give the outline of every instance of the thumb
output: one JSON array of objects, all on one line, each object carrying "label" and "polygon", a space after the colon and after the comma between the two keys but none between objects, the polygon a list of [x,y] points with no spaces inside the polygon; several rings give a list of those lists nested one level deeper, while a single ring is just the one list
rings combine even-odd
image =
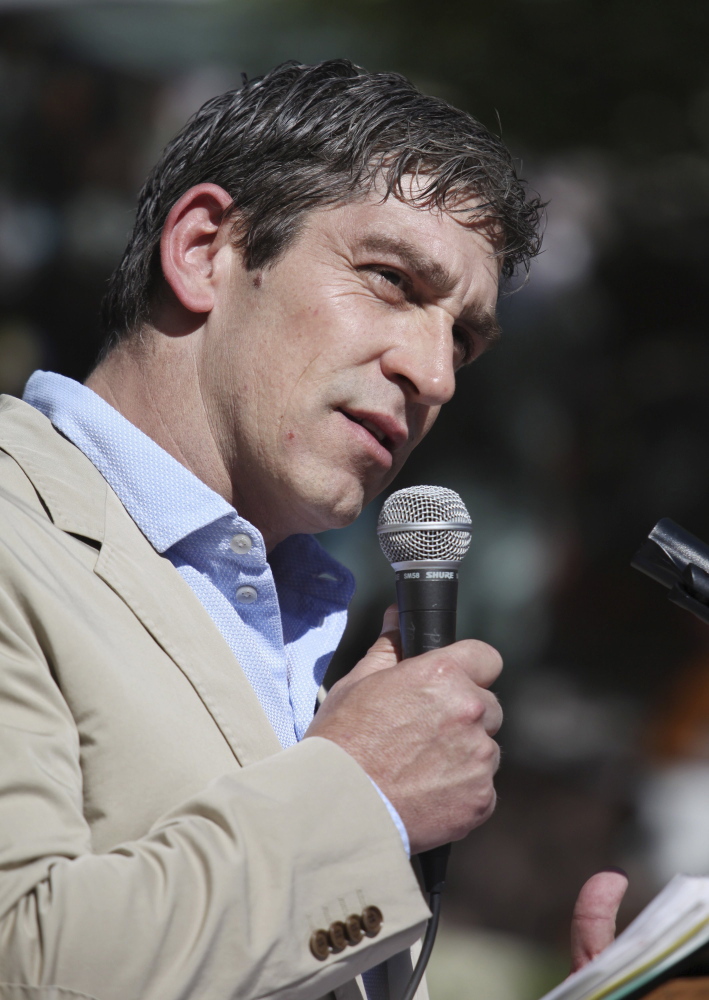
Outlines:
[{"label": "thumb", "polygon": [[350,672],[348,677],[358,680],[372,673],[395,666],[401,658],[401,651],[397,604],[392,604],[385,611],[380,635],[364,657]]},{"label": "thumb", "polygon": [[628,885],[627,875],[619,869],[610,869],[595,874],[582,887],[575,905],[572,919],[571,934],[572,972],[578,971],[614,940],[617,912]]}]

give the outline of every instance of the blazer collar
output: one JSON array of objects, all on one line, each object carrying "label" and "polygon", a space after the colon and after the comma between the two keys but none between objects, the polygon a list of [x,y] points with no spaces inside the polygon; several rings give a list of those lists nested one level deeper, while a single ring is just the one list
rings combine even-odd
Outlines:
[{"label": "blazer collar", "polygon": [[281,750],[281,746],[249,682],[211,618],[172,564],[152,547],[98,471],[82,452],[55,429],[48,419],[31,405],[5,395],[0,398],[0,447],[14,457],[36,489],[57,529],[93,540],[101,547],[94,571],[127,604],[144,627],[189,680],[240,763],[245,766]]}]

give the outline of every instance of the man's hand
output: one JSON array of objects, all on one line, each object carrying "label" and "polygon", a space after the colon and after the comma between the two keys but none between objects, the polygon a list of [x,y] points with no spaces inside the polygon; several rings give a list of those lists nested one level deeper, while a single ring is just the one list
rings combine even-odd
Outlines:
[{"label": "man's hand", "polygon": [[574,908],[571,926],[571,936],[572,972],[578,971],[612,942],[615,936],[616,918],[617,912],[628,885],[627,875],[619,870],[611,869],[595,874],[585,883],[580,892]]},{"label": "man's hand", "polygon": [[392,803],[407,828],[413,854],[461,838],[488,818],[496,805],[493,778],[499,763],[499,748],[492,738],[503,721],[500,706],[488,688],[502,669],[498,652],[482,642],[467,640],[401,662],[396,606],[391,606],[385,615],[382,633],[372,648],[344,679],[334,685],[305,735],[329,738],[351,754]]}]

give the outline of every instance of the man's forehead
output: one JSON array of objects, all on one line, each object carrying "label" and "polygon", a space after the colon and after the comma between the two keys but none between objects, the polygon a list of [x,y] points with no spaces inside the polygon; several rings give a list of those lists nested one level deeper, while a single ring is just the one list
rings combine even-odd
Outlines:
[{"label": "man's forehead", "polygon": [[500,233],[498,224],[482,212],[475,214],[482,207],[480,198],[469,197],[455,202],[449,210],[392,194],[386,196],[374,190],[341,206],[350,217],[351,235],[361,243],[368,243],[370,249],[385,249],[372,245],[381,233],[410,243],[412,247],[424,245],[430,258],[444,256],[454,248],[468,253],[472,243],[488,252],[491,257],[498,254]]}]

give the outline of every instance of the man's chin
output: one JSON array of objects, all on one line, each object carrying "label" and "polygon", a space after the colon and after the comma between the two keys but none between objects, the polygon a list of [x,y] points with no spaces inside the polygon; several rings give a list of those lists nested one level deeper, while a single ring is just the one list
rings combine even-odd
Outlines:
[{"label": "man's chin", "polygon": [[360,514],[370,498],[360,486],[359,488],[340,491],[331,491],[329,496],[320,498],[311,506],[311,523],[315,526],[310,529],[313,533],[343,528],[355,521]]},{"label": "man's chin", "polygon": [[322,526],[314,530],[319,531],[334,530],[346,527],[355,521],[362,511],[365,504],[364,500],[357,503],[341,503],[325,512],[320,512],[321,516],[317,519]]},{"label": "man's chin", "polygon": [[298,533],[315,533],[347,527],[360,515],[364,507],[386,487],[393,476],[387,476],[385,482],[377,476],[377,482],[363,481],[357,476],[337,474],[337,470],[333,470],[329,479],[321,476],[314,490],[312,483],[304,490],[302,481],[298,489],[291,491],[291,502],[282,509],[282,514],[292,522],[299,521]]}]

